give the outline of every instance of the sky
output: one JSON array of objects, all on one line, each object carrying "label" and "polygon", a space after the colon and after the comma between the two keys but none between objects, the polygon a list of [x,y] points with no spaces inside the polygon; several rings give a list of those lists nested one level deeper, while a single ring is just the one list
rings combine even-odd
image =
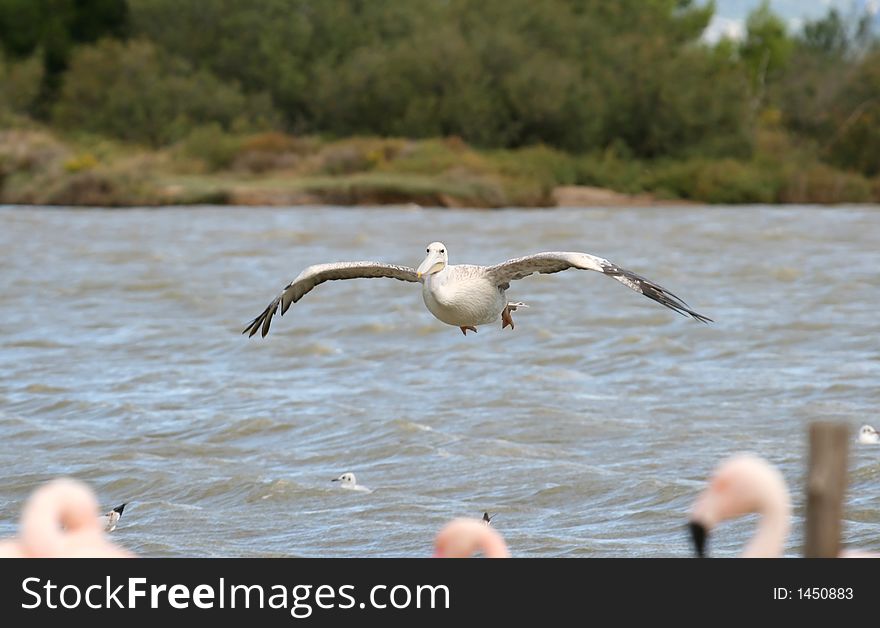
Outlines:
[{"label": "sky", "polygon": [[[880,26],[880,0],[770,0],[771,9],[788,22],[790,30],[799,31],[805,20],[811,20],[824,16],[831,7],[837,8],[844,16],[854,11],[860,13],[865,10],[875,15],[875,22]],[[724,36],[740,38],[744,35],[745,21],[749,13],[760,5],[762,0],[715,0],[716,8],[715,16],[704,34],[706,40],[713,42]]]}]

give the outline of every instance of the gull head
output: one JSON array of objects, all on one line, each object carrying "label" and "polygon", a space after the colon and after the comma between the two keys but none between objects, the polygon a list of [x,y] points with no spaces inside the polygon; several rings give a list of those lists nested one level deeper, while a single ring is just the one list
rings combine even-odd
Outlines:
[{"label": "gull head", "polygon": [[863,425],[859,431],[858,442],[864,444],[880,444],[880,433],[876,429],[869,425]]},{"label": "gull head", "polygon": [[344,473],[338,477],[331,480],[331,481],[336,482],[340,482],[342,487],[346,488],[353,487],[357,484],[356,478],[353,473],[348,472]]},{"label": "gull head", "polygon": [[422,276],[433,274],[441,271],[448,265],[448,257],[445,245],[440,242],[434,242],[429,244],[426,250],[427,255],[424,260],[417,269],[417,275],[420,280]]}]

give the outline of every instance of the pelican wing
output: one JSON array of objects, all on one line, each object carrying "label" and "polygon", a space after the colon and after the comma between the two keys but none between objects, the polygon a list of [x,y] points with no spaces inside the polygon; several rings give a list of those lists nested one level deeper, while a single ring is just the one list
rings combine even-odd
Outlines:
[{"label": "pelican wing", "polygon": [[266,336],[269,330],[271,321],[280,304],[282,316],[287,311],[290,305],[297,302],[316,286],[326,281],[348,279],[386,277],[403,281],[418,282],[417,272],[413,268],[368,261],[344,262],[314,265],[307,268],[278,295],[261,314],[251,321],[243,331],[251,337],[260,329],[262,337]]},{"label": "pelican wing", "polygon": [[486,272],[499,287],[507,289],[510,281],[521,279],[535,273],[549,274],[563,271],[571,268],[601,272],[653,300],[683,315],[689,315],[700,322],[709,322],[713,320],[690,309],[688,305],[678,297],[659,285],[637,274],[622,268],[603,258],[584,253],[574,252],[542,252],[534,255],[512,259],[486,268]]}]

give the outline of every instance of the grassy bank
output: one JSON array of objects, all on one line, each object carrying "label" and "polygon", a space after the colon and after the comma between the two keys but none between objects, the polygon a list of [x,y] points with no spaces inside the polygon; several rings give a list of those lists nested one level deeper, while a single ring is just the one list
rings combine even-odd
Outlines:
[{"label": "grassy bank", "polygon": [[7,117],[0,128],[0,203],[22,204],[125,206],[194,204],[291,205],[314,204],[413,204],[454,207],[553,206],[562,198],[580,198],[553,193],[564,186],[593,186],[632,196],[583,196],[585,204],[622,204],[632,200],[642,204],[679,200],[712,203],[819,203],[880,202],[880,180],[840,171],[820,162],[810,147],[794,146],[783,132],[768,124],[759,133],[753,158],[746,160],[700,158],[649,162],[626,159],[613,151],[577,156],[542,146],[511,150],[477,150],[457,138],[416,140],[369,138],[330,140],[313,137],[296,137],[280,133],[228,134],[216,126],[199,127],[181,141],[164,149],[151,149],[91,136],[62,135],[23,119]]}]

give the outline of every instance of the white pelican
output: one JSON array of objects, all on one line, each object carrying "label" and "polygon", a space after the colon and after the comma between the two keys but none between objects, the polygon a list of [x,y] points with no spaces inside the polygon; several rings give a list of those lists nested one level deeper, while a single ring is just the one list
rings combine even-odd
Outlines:
[{"label": "white pelican", "polygon": [[112,532],[116,527],[123,513],[125,507],[127,503],[123,503],[99,517],[104,530],[107,532]]},{"label": "white pelican", "polygon": [[869,425],[865,425],[860,428],[858,439],[858,442],[862,444],[880,444],[880,433],[876,429]]},{"label": "white pelican", "polygon": [[348,472],[330,480],[333,482],[340,482],[340,487],[344,489],[366,492],[372,492],[371,489],[357,483],[356,476],[352,473]]},{"label": "white pelican", "polygon": [[273,317],[280,306],[282,315],[314,287],[328,280],[385,277],[405,281],[422,283],[422,294],[426,307],[440,321],[460,328],[465,336],[468,330],[476,332],[476,326],[492,323],[501,317],[503,330],[506,326],[515,327],[510,313],[526,304],[508,301],[506,294],[510,282],[536,273],[551,274],[572,268],[597,271],[613,278],[628,287],[683,315],[689,315],[702,323],[713,320],[690,309],[685,302],[654,282],[599,257],[579,252],[545,252],[509,260],[493,266],[463,265],[449,265],[445,244],[434,242],[427,246],[427,256],[417,269],[371,261],[331,263],[309,266],[289,285],[242,331],[252,337],[259,329],[263,338],[267,335]]}]

